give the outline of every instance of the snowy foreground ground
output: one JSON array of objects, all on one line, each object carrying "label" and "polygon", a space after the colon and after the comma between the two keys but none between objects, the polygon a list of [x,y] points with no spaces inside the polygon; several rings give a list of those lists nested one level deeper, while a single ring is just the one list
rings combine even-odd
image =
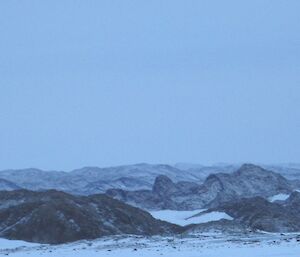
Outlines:
[{"label": "snowy foreground ground", "polygon": [[218,234],[203,234],[184,238],[176,237],[150,237],[126,236],[110,237],[89,241],[82,241],[74,243],[53,246],[34,244],[18,241],[11,241],[0,238],[0,256],[30,256],[73,257],[95,257],[108,256],[112,257],[139,256],[151,257],[156,256],[185,257],[267,257],[271,256],[278,257],[300,257],[300,235],[294,234],[262,234],[249,236],[233,235],[229,236]]}]

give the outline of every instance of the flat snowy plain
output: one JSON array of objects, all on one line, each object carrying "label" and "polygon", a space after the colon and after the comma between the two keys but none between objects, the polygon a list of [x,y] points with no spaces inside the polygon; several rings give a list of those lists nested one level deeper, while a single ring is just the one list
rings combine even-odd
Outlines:
[{"label": "flat snowy plain", "polygon": [[225,235],[212,233],[210,234],[204,234],[185,237],[150,237],[128,236],[117,236],[88,241],[86,240],[68,244],[60,245],[44,245],[34,244],[18,241],[11,241],[0,238],[0,256],[12,256],[21,257],[25,256],[64,257],[79,257],[83,256],[90,257],[99,257],[104,256],[115,257],[136,256],[153,257],[158,256],[181,257],[274,257],[300,257],[300,234],[255,234],[247,236],[243,235]]}]

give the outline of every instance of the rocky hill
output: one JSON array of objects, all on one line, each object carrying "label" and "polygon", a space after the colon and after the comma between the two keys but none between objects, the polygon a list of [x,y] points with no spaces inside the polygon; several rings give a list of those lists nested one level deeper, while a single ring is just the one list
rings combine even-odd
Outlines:
[{"label": "rocky hill", "polygon": [[126,234],[149,235],[155,235],[172,234],[181,232],[181,228],[175,225],[154,219],[149,213],[103,195],[81,196],[75,196],[54,190],[43,192],[36,192],[23,190],[0,192],[0,236],[5,238],[22,240],[43,243],[61,243],[85,239],[91,239],[109,235]]},{"label": "rocky hill", "polygon": [[219,211],[224,212],[235,219],[232,221],[220,221],[194,226],[190,231],[204,231],[209,228],[210,230],[217,229],[229,229],[227,228],[236,229],[242,227],[250,229],[254,231],[281,232],[300,232],[300,192],[294,192],[287,200],[281,203],[272,203],[261,197],[246,198],[224,204],[216,208],[212,208],[195,216],[199,216],[214,211]]},{"label": "rocky hill", "polygon": [[211,207],[220,205],[222,203],[235,200],[242,198],[249,198],[259,196],[266,198],[281,193],[290,194],[295,188],[295,183],[272,171],[266,170],[258,166],[250,164],[244,164],[236,171],[232,173],[218,173],[210,175],[202,185],[191,182],[181,182],[175,183],[169,178],[165,176],[157,176],[152,190],[148,190],[128,191],[119,189],[107,190],[108,195],[125,202],[149,210],[165,209],[182,210],[188,210],[199,209],[205,207]]}]

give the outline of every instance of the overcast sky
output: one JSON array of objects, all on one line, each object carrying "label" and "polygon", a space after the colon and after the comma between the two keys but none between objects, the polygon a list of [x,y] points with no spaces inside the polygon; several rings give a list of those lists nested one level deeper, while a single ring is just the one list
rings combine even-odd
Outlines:
[{"label": "overcast sky", "polygon": [[0,2],[0,169],[34,167],[49,169],[69,170],[83,166],[104,166],[144,162],[157,163],[189,162],[207,164],[218,162],[260,162],[267,163],[300,162],[300,0],[207,1],[195,0],[182,1],[176,0],[118,0],[84,1],[74,0],[24,1],[8,0]]}]

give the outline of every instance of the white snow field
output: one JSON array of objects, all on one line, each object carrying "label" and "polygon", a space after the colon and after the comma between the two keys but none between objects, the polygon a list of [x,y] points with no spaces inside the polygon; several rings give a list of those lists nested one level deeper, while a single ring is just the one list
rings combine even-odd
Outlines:
[{"label": "white snow field", "polygon": [[177,237],[154,237],[124,236],[107,237],[100,239],[88,241],[86,240],[68,244],[60,245],[38,245],[23,243],[21,248],[19,240],[16,243],[16,248],[11,247],[14,241],[10,241],[9,246],[9,250],[5,248],[6,241],[0,240],[0,256],[5,256],[22,257],[26,256],[35,257],[39,256],[50,257],[105,257],[103,256],[116,257],[134,256],[141,257],[155,257],[159,256],[176,257],[272,257],[300,257],[300,234],[288,234],[284,235],[276,234],[258,234],[250,236],[237,235],[233,236],[217,234],[203,234],[191,237],[193,236],[183,238]]},{"label": "white snow field", "polygon": [[193,216],[202,212],[206,210],[204,209],[199,209],[201,210],[187,211],[178,211],[168,210],[154,211],[150,212],[151,214],[154,218],[169,222],[175,224],[179,225],[184,226],[191,224],[198,224],[207,222],[212,221],[216,221],[221,219],[225,219],[232,220],[233,218],[223,212],[212,212],[203,214],[200,216],[193,217]]},{"label": "white snow field", "polygon": [[272,196],[267,199],[271,202],[278,201],[284,201],[289,198],[290,195],[288,194],[279,194]]}]

